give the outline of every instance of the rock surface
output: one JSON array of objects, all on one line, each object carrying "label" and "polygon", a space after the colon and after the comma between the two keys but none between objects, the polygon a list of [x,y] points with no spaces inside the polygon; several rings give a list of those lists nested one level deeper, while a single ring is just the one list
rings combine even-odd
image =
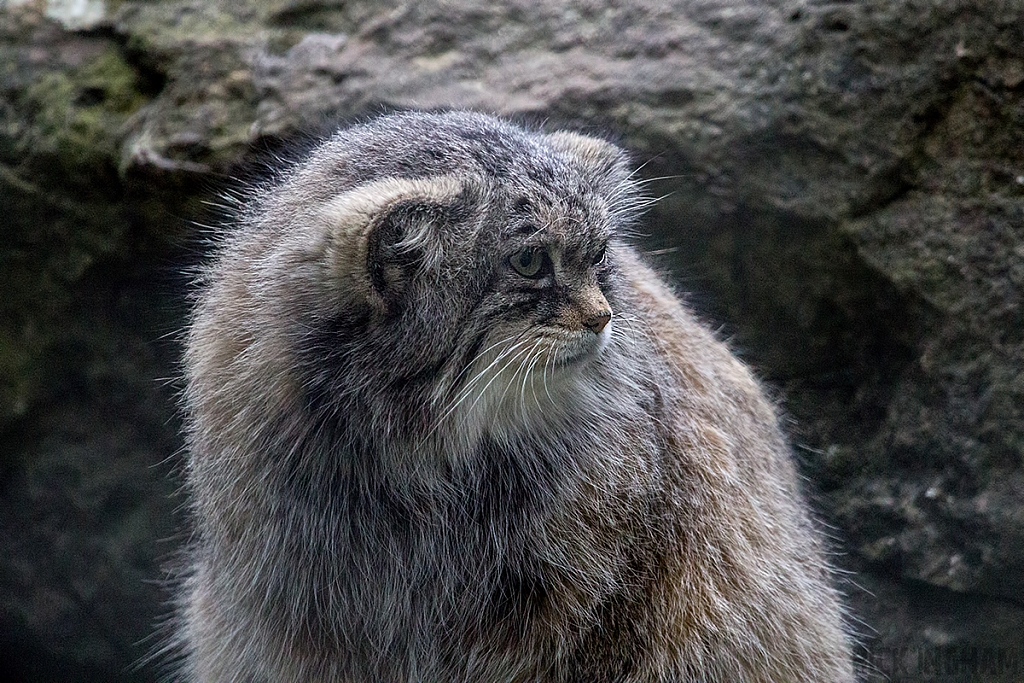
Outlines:
[{"label": "rock surface", "polygon": [[162,609],[159,564],[173,549],[177,505],[169,472],[178,446],[173,398],[174,333],[183,323],[185,277],[176,275],[202,251],[200,232],[189,221],[255,157],[284,148],[299,136],[391,108],[468,107],[545,125],[611,134],[633,151],[656,196],[646,246],[774,387],[792,418],[797,451],[822,517],[834,526],[840,564],[858,572],[847,588],[863,634],[867,677],[912,680],[1019,680],[1024,673],[1024,278],[1024,5],[1014,0],[850,0],[655,0],[554,2],[307,0],[120,0],[79,2],[0,0],[0,418],[0,661],[13,662],[21,680],[153,680],[153,665],[133,666],[150,646],[144,640]]}]

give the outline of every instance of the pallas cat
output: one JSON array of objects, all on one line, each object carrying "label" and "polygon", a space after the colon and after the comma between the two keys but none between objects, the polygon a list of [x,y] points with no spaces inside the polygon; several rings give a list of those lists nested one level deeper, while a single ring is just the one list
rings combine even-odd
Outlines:
[{"label": "pallas cat", "polygon": [[195,527],[180,588],[176,638],[183,681],[260,683],[833,682],[853,680],[849,641],[819,535],[805,508],[776,413],[747,368],[695,318],[627,241],[644,199],[623,151],[606,141],[570,132],[543,133],[472,112],[391,114],[339,131],[271,181],[251,187],[201,279],[186,342],[187,485]]}]

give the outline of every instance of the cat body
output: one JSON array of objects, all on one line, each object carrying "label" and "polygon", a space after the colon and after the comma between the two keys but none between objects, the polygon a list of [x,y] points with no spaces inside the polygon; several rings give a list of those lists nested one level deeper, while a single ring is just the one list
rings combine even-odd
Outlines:
[{"label": "cat body", "polygon": [[625,241],[640,201],[621,149],[572,133],[538,134],[480,114],[411,114],[386,116],[339,132],[272,184],[254,189],[205,277],[188,334],[185,362],[189,450],[187,477],[196,529],[182,586],[178,636],[186,681],[395,683],[779,681],[853,681],[849,645],[818,535],[808,518],[776,415],[747,369],[699,323]]}]

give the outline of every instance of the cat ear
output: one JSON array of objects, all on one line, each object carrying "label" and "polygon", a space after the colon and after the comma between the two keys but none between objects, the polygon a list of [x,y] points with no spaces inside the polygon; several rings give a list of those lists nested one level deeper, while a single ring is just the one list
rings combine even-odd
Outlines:
[{"label": "cat ear", "polygon": [[366,266],[370,284],[374,292],[385,304],[388,309],[393,309],[401,303],[407,286],[419,268],[429,262],[437,246],[436,239],[438,230],[447,219],[445,205],[427,197],[417,196],[400,200],[386,209],[376,220],[368,235]]},{"label": "cat ear", "polygon": [[568,156],[585,170],[589,176],[596,179],[601,190],[610,193],[628,181],[631,175],[628,156],[623,149],[607,141],[573,132],[559,131],[545,136],[548,143],[557,150]]},{"label": "cat ear", "polygon": [[442,225],[455,219],[465,208],[466,194],[462,183],[451,176],[413,179],[389,178],[363,185],[341,195],[327,204],[325,216],[332,226],[326,252],[330,267],[345,283],[345,290],[386,311],[393,310],[401,304],[407,286],[418,270],[440,256],[439,239]]}]

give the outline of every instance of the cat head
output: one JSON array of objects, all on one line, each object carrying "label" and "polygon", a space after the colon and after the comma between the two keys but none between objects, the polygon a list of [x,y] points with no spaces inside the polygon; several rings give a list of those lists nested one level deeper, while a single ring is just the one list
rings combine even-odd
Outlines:
[{"label": "cat head", "polygon": [[602,357],[614,335],[624,235],[633,219],[637,193],[623,152],[609,142],[573,133],[538,134],[481,114],[396,114],[338,133],[292,173],[257,213],[301,233],[309,256],[321,268],[316,287],[301,287],[306,299],[294,308],[315,313],[304,322],[304,349],[305,385],[332,402],[363,387],[375,393],[371,402],[392,402],[381,411],[427,426],[470,409],[492,421],[540,383],[549,396],[571,376]]}]

